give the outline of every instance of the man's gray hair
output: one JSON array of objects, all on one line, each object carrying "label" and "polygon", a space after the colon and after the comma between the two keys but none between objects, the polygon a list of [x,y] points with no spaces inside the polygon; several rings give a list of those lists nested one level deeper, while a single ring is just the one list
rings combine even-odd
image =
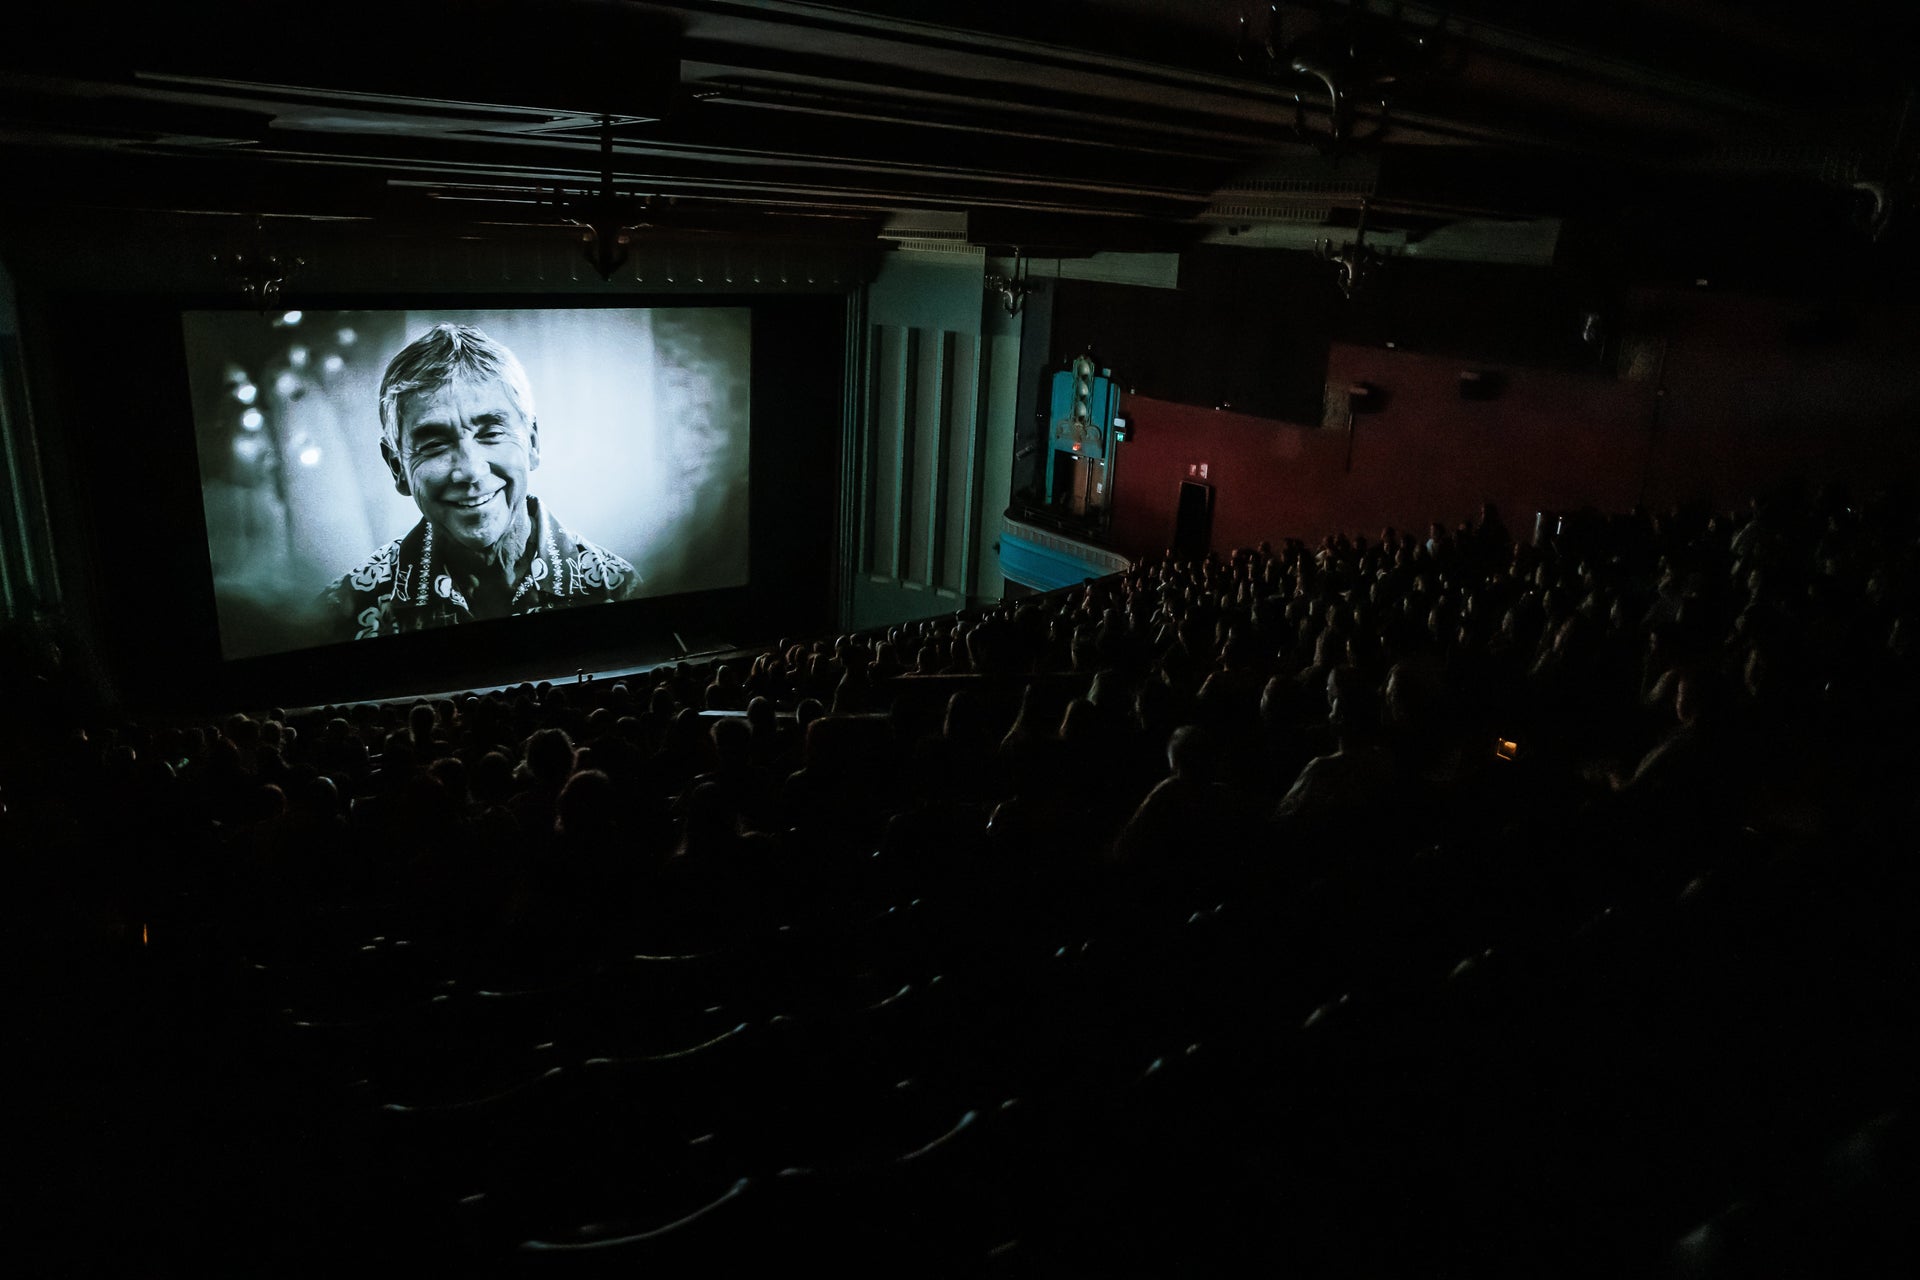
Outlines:
[{"label": "man's gray hair", "polygon": [[522,365],[509,349],[473,326],[442,322],[411,342],[390,360],[379,388],[379,410],[383,437],[397,455],[400,451],[398,404],[401,397],[412,392],[433,390],[460,376],[501,382],[529,425],[536,419],[530,382]]}]

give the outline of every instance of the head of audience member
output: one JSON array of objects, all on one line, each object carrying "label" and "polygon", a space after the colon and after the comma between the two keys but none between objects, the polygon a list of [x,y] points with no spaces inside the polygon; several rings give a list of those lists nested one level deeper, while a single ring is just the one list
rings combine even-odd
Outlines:
[{"label": "head of audience member", "polygon": [[1104,740],[1101,715],[1095,704],[1085,698],[1076,698],[1069,702],[1062,717],[1057,735],[1061,742],[1083,752],[1092,753]]},{"label": "head of audience member", "polygon": [[1134,706],[1134,719],[1141,731],[1154,741],[1164,741],[1178,723],[1180,694],[1162,678],[1150,677],[1142,682],[1135,695]]},{"label": "head of audience member", "polygon": [[317,826],[339,822],[343,816],[345,807],[338,788],[331,778],[321,774],[308,777],[295,784],[290,799],[290,811],[305,823]]},{"label": "head of audience member", "polygon": [[1328,671],[1325,685],[1327,706],[1330,715],[1336,710],[1343,699],[1351,701],[1360,691],[1369,687],[1369,683],[1359,668],[1351,665],[1342,665]]},{"label": "head of audience member", "polygon": [[821,702],[816,698],[808,697],[800,700],[795,707],[795,716],[797,731],[804,736],[809,732],[811,725],[825,715],[825,710]]},{"label": "head of audience member", "polygon": [[708,757],[711,746],[711,738],[703,718],[692,706],[684,706],[671,718],[660,754],[676,763],[695,769],[703,764]]},{"label": "head of audience member", "polygon": [[460,758],[449,756],[434,761],[427,771],[440,782],[455,806],[463,808],[471,801],[468,767]]},{"label": "head of audience member", "polygon": [[770,740],[777,728],[777,710],[773,700],[765,696],[756,696],[748,701],[745,710],[746,723],[756,741]]},{"label": "head of audience member", "polygon": [[1674,698],[1674,714],[1681,725],[1690,728],[1716,719],[1722,702],[1722,685],[1716,674],[1705,669],[1692,669],[1681,673],[1676,683]]},{"label": "head of audience member", "polygon": [[606,773],[595,768],[575,773],[566,779],[555,804],[555,833],[572,840],[597,840],[613,834],[619,825],[620,805],[618,791]]},{"label": "head of audience member", "polygon": [[711,737],[720,768],[724,772],[738,772],[747,769],[753,745],[753,731],[745,717],[727,716],[716,720],[712,726]]},{"label": "head of audience member", "polygon": [[379,777],[386,790],[398,790],[417,769],[417,757],[410,738],[403,730],[386,734],[382,744]]},{"label": "head of audience member", "polygon": [[1342,691],[1334,703],[1328,722],[1337,736],[1343,752],[1374,742],[1380,736],[1381,719],[1378,701],[1370,685],[1356,683]]},{"label": "head of audience member", "polygon": [[1167,759],[1171,777],[1183,782],[1206,783],[1213,781],[1219,758],[1212,737],[1198,726],[1186,725],[1176,729],[1168,736]]},{"label": "head of audience member", "polygon": [[525,754],[525,766],[531,781],[551,792],[557,792],[572,771],[574,762],[574,747],[565,731],[557,728],[538,730],[527,739]]},{"label": "head of audience member", "polygon": [[681,824],[681,833],[674,852],[675,859],[693,862],[725,857],[738,835],[735,816],[728,802],[725,790],[718,783],[705,781],[697,784],[688,792]]},{"label": "head of audience member", "polygon": [[486,752],[475,764],[470,779],[472,796],[475,802],[484,807],[504,805],[512,798],[514,783],[514,766],[510,758],[501,751]]},{"label": "head of audience member", "polygon": [[1023,689],[1017,714],[1002,742],[1002,747],[1013,747],[1040,737],[1050,737],[1054,726],[1048,723],[1042,711],[1043,694],[1036,684],[1029,682]]}]

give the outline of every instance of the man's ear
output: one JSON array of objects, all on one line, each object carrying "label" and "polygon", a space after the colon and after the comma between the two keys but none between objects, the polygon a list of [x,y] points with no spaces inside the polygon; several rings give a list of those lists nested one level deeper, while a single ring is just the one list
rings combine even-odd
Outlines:
[{"label": "man's ear", "polygon": [[400,459],[388,441],[383,439],[381,443],[382,455],[388,466],[397,492],[403,496],[411,496],[410,485]]},{"label": "man's ear", "polygon": [[537,417],[528,421],[528,452],[529,458],[528,467],[529,471],[537,469],[539,462],[538,429]]}]

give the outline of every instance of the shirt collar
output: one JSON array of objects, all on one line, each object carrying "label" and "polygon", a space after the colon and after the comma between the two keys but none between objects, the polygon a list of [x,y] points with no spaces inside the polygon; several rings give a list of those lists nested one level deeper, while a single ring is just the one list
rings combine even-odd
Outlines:
[{"label": "shirt collar", "polygon": [[[423,518],[400,544],[392,599],[396,607],[412,609],[447,609],[470,614],[470,604],[454,583],[438,544],[440,537],[431,522]],[[559,544],[564,532],[536,497],[528,496],[528,509],[533,525],[535,552],[526,572],[515,585],[509,608],[519,611],[530,596],[555,596],[562,561]]]}]

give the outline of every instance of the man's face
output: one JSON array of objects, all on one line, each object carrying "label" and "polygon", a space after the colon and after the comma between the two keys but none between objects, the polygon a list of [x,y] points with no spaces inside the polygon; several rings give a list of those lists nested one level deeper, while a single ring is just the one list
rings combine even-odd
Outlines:
[{"label": "man's face", "polygon": [[412,496],[423,516],[471,551],[489,551],[514,524],[527,498],[527,474],[538,466],[537,423],[526,419],[503,382],[457,376],[447,384],[402,395],[396,407],[400,453],[383,441],[382,448],[399,492]]}]

